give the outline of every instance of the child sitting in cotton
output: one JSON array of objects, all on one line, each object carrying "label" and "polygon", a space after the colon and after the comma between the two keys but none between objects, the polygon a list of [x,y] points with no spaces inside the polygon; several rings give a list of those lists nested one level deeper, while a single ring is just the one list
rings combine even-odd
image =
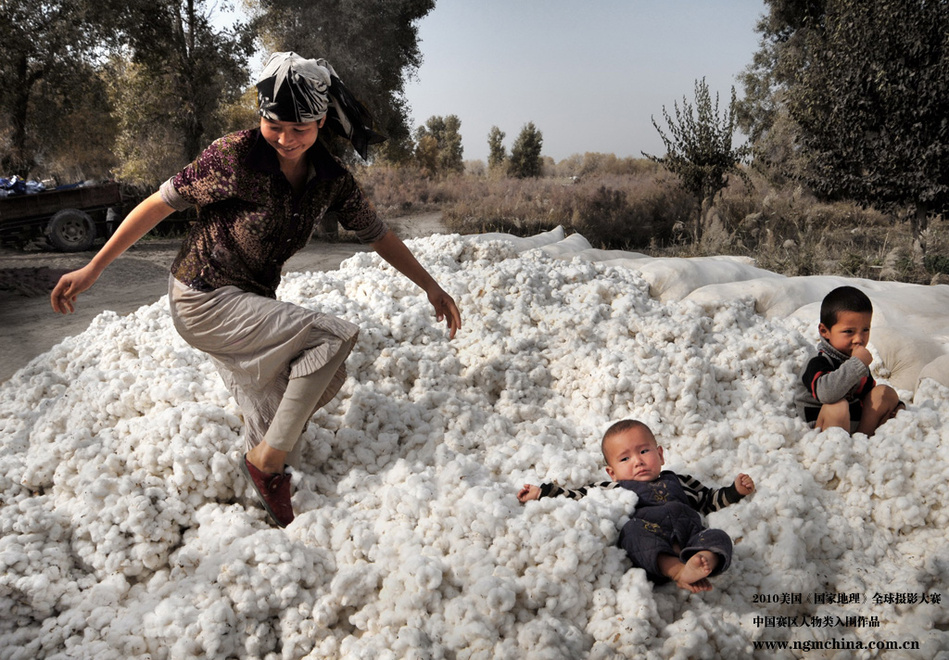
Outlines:
[{"label": "child sitting in cotton", "polygon": [[895,390],[886,385],[877,385],[870,373],[871,355],[867,348],[873,311],[869,298],[860,290],[851,286],[842,286],[831,291],[822,301],[818,328],[821,337],[817,355],[810,358],[801,373],[801,382],[795,402],[799,412],[808,424],[821,430],[838,427],[871,436],[880,425],[894,416],[898,410],[905,407]]},{"label": "child sitting in cotton", "polygon": [[619,543],[635,566],[645,570],[649,579],[657,584],[673,581],[680,587],[694,593],[712,589],[708,578],[724,572],[730,564],[733,545],[725,531],[705,528],[701,514],[713,512],[738,501],[756,489],[752,477],[740,473],[732,485],[717,489],[707,488],[692,477],[660,469],[664,463],[663,452],[648,426],[638,420],[623,420],[612,425],[604,435],[601,447],[611,480],[572,490],[550,484],[522,486],[517,496],[521,503],[543,497],[560,496],[578,499],[586,495],[589,488],[625,488],[636,492],[638,499],[635,510],[621,531]]}]

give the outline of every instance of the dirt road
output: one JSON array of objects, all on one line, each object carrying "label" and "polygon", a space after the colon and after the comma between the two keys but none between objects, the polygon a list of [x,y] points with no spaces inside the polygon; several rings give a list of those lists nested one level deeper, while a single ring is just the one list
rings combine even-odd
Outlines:
[{"label": "dirt road", "polygon": [[[35,249],[24,251],[0,248],[0,383],[4,382],[36,356],[43,354],[65,338],[81,333],[94,317],[107,309],[123,315],[154,302],[167,292],[168,270],[177,253],[181,239],[146,239],[135,245],[106,269],[94,287],[79,297],[75,313],[63,316],[52,312],[48,295],[61,275],[86,264],[95,252],[65,254]],[[285,271],[323,271],[336,269],[340,262],[357,252],[371,249],[357,243],[314,241],[288,261]],[[438,212],[389,220],[389,224],[404,239],[446,232]]]}]

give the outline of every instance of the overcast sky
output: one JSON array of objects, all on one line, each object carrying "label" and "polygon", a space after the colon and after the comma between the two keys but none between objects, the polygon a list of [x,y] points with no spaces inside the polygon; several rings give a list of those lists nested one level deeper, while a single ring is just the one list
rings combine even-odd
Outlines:
[{"label": "overcast sky", "polygon": [[662,123],[662,106],[673,112],[673,102],[694,101],[694,81],[705,77],[713,96],[717,92],[724,108],[733,85],[742,96],[737,77],[750,62],[760,39],[754,28],[765,9],[763,0],[437,0],[435,9],[419,23],[424,62],[406,89],[415,127],[434,115],[459,115],[465,158],[487,160],[487,134],[494,124],[507,134],[504,142],[508,151],[524,125],[531,120],[543,134],[543,154],[559,161],[575,153],[594,152],[639,157],[642,151],[662,155],[664,148],[650,118],[653,114]]}]

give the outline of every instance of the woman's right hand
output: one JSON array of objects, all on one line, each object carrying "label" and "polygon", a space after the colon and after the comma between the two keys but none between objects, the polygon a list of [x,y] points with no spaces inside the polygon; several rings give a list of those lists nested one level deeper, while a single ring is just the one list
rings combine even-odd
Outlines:
[{"label": "woman's right hand", "polygon": [[61,313],[71,313],[75,310],[73,305],[78,295],[91,287],[108,265],[139,239],[175,210],[163,201],[159,192],[155,192],[136,206],[92,260],[84,267],[66,274],[62,276],[51,294],[51,304],[54,311]]},{"label": "woman's right hand", "polygon": [[91,262],[82,268],[63,275],[51,293],[51,304],[54,311],[65,314],[74,312],[74,303],[78,295],[87,290],[95,283],[99,276]]}]

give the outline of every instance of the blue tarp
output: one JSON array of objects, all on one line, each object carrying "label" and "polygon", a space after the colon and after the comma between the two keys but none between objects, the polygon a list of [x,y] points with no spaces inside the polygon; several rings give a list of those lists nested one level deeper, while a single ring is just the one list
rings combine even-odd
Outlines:
[{"label": "blue tarp", "polygon": [[5,196],[15,194],[30,194],[42,192],[47,188],[40,182],[31,180],[25,180],[17,176],[14,176],[10,178],[0,177],[0,196]]},{"label": "blue tarp", "polygon": [[87,185],[88,182],[79,182],[61,185],[49,190],[43,183],[33,180],[25,180],[17,176],[11,177],[0,177],[0,197],[23,194],[32,194],[52,190],[58,191],[71,189]]}]

